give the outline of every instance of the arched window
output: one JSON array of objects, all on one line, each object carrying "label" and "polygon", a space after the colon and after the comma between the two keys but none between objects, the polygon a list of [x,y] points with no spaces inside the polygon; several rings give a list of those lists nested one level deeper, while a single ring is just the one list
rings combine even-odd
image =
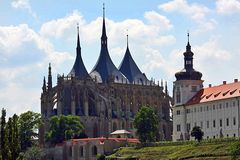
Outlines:
[{"label": "arched window", "polygon": [[81,157],[85,156],[84,155],[83,150],[83,146],[80,146],[79,150],[80,156]]},{"label": "arched window", "polygon": [[181,101],[181,96],[180,89],[181,88],[177,87],[176,96],[176,103],[180,103]]},{"label": "arched window", "polygon": [[89,113],[89,115],[92,116],[96,116],[97,115],[95,102],[95,98],[94,94],[90,92],[88,95],[88,101],[89,109],[88,107]]},{"label": "arched window", "polygon": [[125,124],[126,123],[122,122],[122,129],[125,129]]},{"label": "arched window", "polygon": [[116,122],[113,122],[113,131],[116,131],[117,130],[117,126]]},{"label": "arched window", "polygon": [[98,147],[94,146],[92,148],[92,155],[96,156],[97,154],[97,148]]},{"label": "arched window", "polygon": [[98,133],[98,127],[96,122],[93,127],[93,137],[98,137],[99,136]]}]

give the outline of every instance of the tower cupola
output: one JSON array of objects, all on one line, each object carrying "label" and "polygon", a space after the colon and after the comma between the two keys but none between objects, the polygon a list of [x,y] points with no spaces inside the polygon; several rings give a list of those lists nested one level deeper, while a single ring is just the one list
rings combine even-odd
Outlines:
[{"label": "tower cupola", "polygon": [[186,51],[183,53],[184,57],[184,69],[183,69],[179,72],[176,73],[175,76],[177,80],[201,80],[202,74],[201,72],[197,71],[193,68],[193,57],[194,53],[191,50],[191,46],[189,42],[189,32],[188,35],[188,42],[186,47]]}]

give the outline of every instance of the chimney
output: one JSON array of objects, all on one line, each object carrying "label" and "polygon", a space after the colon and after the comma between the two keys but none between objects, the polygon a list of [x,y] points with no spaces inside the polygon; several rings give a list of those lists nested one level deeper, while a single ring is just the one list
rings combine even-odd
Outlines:
[{"label": "chimney", "polygon": [[213,87],[212,86],[212,84],[209,84],[209,88]]},{"label": "chimney", "polygon": [[223,81],[224,86],[227,82],[225,81]]},{"label": "chimney", "polygon": [[237,81],[238,83],[238,79],[234,79],[235,84]]}]

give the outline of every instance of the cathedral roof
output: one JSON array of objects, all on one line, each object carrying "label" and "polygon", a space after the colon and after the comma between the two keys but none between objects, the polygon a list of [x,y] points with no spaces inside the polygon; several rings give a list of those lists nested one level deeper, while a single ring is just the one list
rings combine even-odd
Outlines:
[{"label": "cathedral roof", "polygon": [[209,86],[208,88],[204,88],[197,92],[197,94],[190,99],[187,103],[186,105],[190,105],[213,101],[220,100],[237,97],[240,97],[240,82],[237,81],[237,79],[233,82],[235,83],[231,83],[227,84],[225,80],[222,85],[214,86]]},{"label": "cathedral roof", "polygon": [[103,7],[103,20],[102,31],[101,42],[101,46],[100,55],[96,64],[90,74],[92,77],[93,78],[97,78],[98,81],[102,82],[106,82],[111,77],[113,78],[115,82],[122,82],[127,80],[123,74],[119,71],[113,63],[110,57],[108,50],[107,43],[107,39],[105,21],[105,15],[104,11],[105,9]]},{"label": "cathedral roof", "polygon": [[78,28],[77,43],[76,53],[76,57],[75,62],[72,69],[68,75],[71,76],[76,77],[81,79],[85,78],[90,77],[86,69],[81,56],[80,38],[79,37],[79,26]]},{"label": "cathedral roof", "polygon": [[177,80],[201,80],[202,74],[201,72],[197,71],[193,68],[193,57],[194,53],[191,50],[191,46],[189,42],[189,33],[188,36],[188,42],[186,47],[186,51],[183,53],[184,57],[184,69],[183,69],[179,72],[176,73],[175,76]]},{"label": "cathedral roof", "polygon": [[132,57],[128,46],[128,34],[127,37],[127,48],[123,59],[119,67],[119,69],[126,77],[129,81],[131,83],[135,82],[136,83],[140,83],[140,82],[142,83],[146,81],[148,81],[146,77],[140,70],[135,62]]}]

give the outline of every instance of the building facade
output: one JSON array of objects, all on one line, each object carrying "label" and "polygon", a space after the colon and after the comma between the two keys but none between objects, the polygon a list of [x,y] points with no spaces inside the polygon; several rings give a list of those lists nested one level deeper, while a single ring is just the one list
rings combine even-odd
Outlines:
[{"label": "building facade", "polygon": [[45,151],[46,153],[46,157],[47,159],[58,160],[96,160],[98,155],[108,155],[114,153],[114,149],[127,146],[130,145],[135,144],[135,145],[140,143],[138,139],[128,138],[105,138],[101,137],[99,138],[91,138],[77,139],[73,139],[66,141],[61,144],[59,144],[53,148],[49,148]]},{"label": "building facade", "polygon": [[49,65],[48,81],[46,81],[44,77],[41,98],[41,113],[46,125],[40,130],[41,143],[44,143],[44,134],[48,127],[47,122],[50,117],[54,115],[75,115],[79,116],[85,128],[85,132],[88,137],[99,137],[103,136],[107,137],[112,132],[119,129],[125,129],[135,134],[135,130],[133,126],[133,118],[140,108],[141,106],[146,105],[153,107],[159,118],[160,122],[159,129],[160,139],[165,140],[171,140],[172,123],[170,115],[170,104],[171,98],[168,94],[167,85],[163,86],[163,82],[159,83],[148,79],[145,74],[141,72],[132,57],[127,42],[127,48],[122,62],[118,68],[115,66],[110,57],[107,46],[108,42],[106,31],[105,18],[104,11],[103,13],[103,18],[100,55],[96,64],[90,73],[88,73],[84,65],[81,55],[81,50],[79,32],[77,36],[76,58],[72,69],[69,74],[60,76],[58,76],[56,86],[52,85],[51,65]]},{"label": "building facade", "polygon": [[203,80],[201,80],[202,74],[199,72],[193,69],[193,55],[190,44],[188,42],[184,56],[184,68],[182,71],[175,73],[176,79],[174,83],[174,89],[173,93],[174,95],[173,118],[173,141],[185,140],[189,140],[194,138],[190,136],[191,131],[194,126],[200,126],[204,134],[204,139],[212,138],[233,137],[240,136],[239,130],[240,128],[239,124],[240,120],[239,113],[240,87],[240,83],[236,78],[233,83],[227,84],[225,80],[222,85],[214,86],[209,85],[209,86],[203,89]]}]

